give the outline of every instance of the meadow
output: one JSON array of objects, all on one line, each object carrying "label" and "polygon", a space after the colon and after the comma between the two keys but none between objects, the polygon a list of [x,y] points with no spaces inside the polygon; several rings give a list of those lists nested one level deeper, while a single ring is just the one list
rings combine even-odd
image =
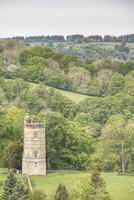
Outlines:
[{"label": "meadow", "polygon": [[[45,176],[31,176],[30,178],[32,185],[33,189],[40,189],[44,191],[48,196],[48,197],[52,196],[55,192],[58,185],[58,184],[63,183],[65,184],[69,191],[76,188],[81,182],[85,177],[89,176],[89,173],[85,172],[64,172],[66,171],[62,172],[49,173]],[[134,198],[134,176],[132,175],[119,175],[112,173],[103,173],[102,175],[106,183],[107,189],[107,190],[110,194],[112,200],[133,200]],[[7,173],[8,172],[4,170],[0,170],[0,191],[1,191],[3,183],[4,183]],[[21,174],[17,174],[17,178],[25,184],[27,185],[27,181],[26,177]]]},{"label": "meadow", "polygon": [[[52,194],[54,194],[57,187],[59,183],[64,183],[67,187],[70,192],[73,188],[74,188],[81,182],[84,177],[89,176],[89,174],[85,172],[72,172],[68,173],[62,172],[64,173],[55,173],[49,174],[46,176],[34,176],[30,177],[31,182],[34,189],[39,189],[39,188],[45,191],[45,193],[49,196]],[[124,175],[118,175],[110,173],[103,173],[102,175],[106,183],[107,187],[107,191],[109,192],[112,199],[113,200],[133,200],[134,198],[134,176]]]},{"label": "meadow", "polygon": [[76,93],[72,92],[59,89],[54,89],[59,92],[66,97],[70,99],[76,103],[80,103],[79,102],[86,99],[87,98],[96,98],[91,96],[90,96]]}]

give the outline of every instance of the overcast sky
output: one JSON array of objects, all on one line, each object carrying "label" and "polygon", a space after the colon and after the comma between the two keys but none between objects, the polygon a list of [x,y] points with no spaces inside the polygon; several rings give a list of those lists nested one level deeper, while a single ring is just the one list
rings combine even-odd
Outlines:
[{"label": "overcast sky", "polygon": [[29,35],[49,35],[59,34],[63,35],[74,34],[80,33],[85,35],[98,34],[104,35],[105,34],[116,35],[134,33],[134,0],[0,0],[0,37],[8,37],[20,35],[28,36]]}]

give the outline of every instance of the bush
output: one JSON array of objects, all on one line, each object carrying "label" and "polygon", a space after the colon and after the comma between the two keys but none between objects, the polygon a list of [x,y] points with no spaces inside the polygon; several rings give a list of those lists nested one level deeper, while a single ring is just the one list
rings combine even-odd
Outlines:
[{"label": "bush", "polygon": [[45,191],[39,190],[34,190],[30,195],[30,200],[47,200],[47,197],[45,193],[43,192]]}]

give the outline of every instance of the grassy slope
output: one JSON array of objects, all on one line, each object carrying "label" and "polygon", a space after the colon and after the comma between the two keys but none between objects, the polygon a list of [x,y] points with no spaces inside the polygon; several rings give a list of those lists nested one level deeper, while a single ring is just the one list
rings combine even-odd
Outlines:
[{"label": "grassy slope", "polygon": [[[83,100],[87,98],[97,98],[95,97],[86,95],[72,92],[60,89],[59,89],[52,87],[46,86],[47,89],[53,88],[54,90],[60,93],[66,97],[70,99],[76,103],[78,103]],[[38,84],[32,83],[31,82],[31,86],[33,86],[33,87],[37,85]]]},{"label": "grassy slope", "polygon": [[87,97],[90,98],[94,98],[96,97],[87,96],[89,95],[84,95],[80,94],[67,91],[59,89],[54,89],[59,92],[63,95],[67,97],[73,101],[77,103],[78,103],[83,100],[87,98]]},{"label": "grassy slope", "polygon": [[[85,177],[89,174],[85,173],[80,173],[82,172],[78,173],[61,173],[49,174],[46,176],[40,176],[34,177],[36,176],[31,177],[32,184],[34,188],[39,188],[44,190],[48,196],[51,196],[52,193],[53,195],[59,183],[64,183],[68,188],[70,190],[77,185],[83,177]],[[107,185],[107,189],[111,196],[113,200],[133,200],[134,198],[134,176],[125,176],[109,174],[104,174],[103,176],[105,180]]]},{"label": "grassy slope", "polygon": [[[72,92],[60,89],[54,88],[55,87],[46,86],[45,84],[45,87],[49,89],[52,88],[56,91],[60,93],[66,97],[70,99],[76,103],[78,103],[83,100],[87,98],[97,98],[93,96],[90,96],[82,94]],[[27,82],[30,83],[32,87],[34,87],[38,85],[39,84],[33,83]],[[5,79],[5,81],[10,80],[12,79]],[[14,81],[14,79],[11,80]]]}]

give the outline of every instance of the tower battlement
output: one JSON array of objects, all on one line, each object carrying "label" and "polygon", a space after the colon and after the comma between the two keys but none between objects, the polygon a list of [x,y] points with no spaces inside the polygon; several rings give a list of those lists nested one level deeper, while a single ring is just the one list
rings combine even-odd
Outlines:
[{"label": "tower battlement", "polygon": [[45,127],[43,123],[33,123],[30,117],[27,115],[24,121],[24,147],[22,163],[22,173],[28,175],[41,175],[46,174],[46,162],[45,139]]},{"label": "tower battlement", "polygon": [[40,128],[44,128],[44,124],[42,123],[25,123],[25,127],[32,128],[33,129]]}]

